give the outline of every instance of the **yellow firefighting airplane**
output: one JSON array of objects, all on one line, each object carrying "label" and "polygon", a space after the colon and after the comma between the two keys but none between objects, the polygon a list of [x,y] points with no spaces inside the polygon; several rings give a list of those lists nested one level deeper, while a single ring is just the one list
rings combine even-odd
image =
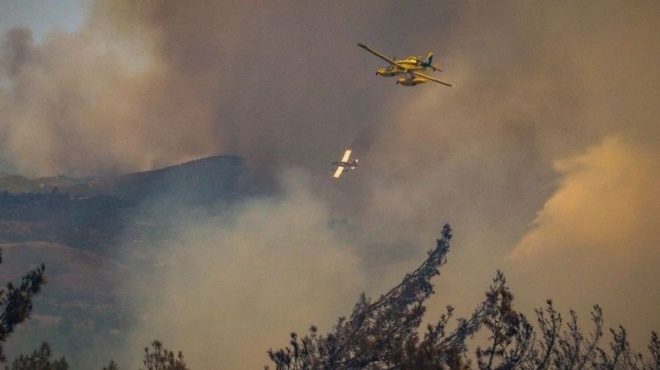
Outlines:
[{"label": "yellow firefighting airplane", "polygon": [[332,163],[333,166],[337,166],[337,168],[332,170],[334,171],[333,178],[339,178],[342,173],[355,169],[358,165],[358,159],[354,159],[352,162],[348,162],[348,160],[352,151],[351,149],[347,149],[342,157],[341,161]]},{"label": "yellow firefighting airplane", "polygon": [[407,59],[401,60],[397,60],[391,59],[361,43],[358,43],[358,46],[389,63],[391,65],[386,68],[381,68],[376,71],[376,75],[387,77],[404,75],[397,79],[397,83],[406,86],[414,86],[429,81],[433,81],[447,86],[452,87],[453,85],[434,78],[418,71],[424,71],[428,68],[434,71],[441,71],[436,63],[432,65],[433,53],[429,53],[426,60],[412,56]]}]

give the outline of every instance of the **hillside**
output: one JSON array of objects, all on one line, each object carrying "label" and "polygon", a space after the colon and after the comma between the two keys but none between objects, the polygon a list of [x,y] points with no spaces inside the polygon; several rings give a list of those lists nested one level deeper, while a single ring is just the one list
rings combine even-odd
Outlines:
[{"label": "hillside", "polygon": [[16,175],[0,174],[0,247],[3,259],[0,268],[0,283],[19,282],[23,274],[42,263],[46,265],[46,285],[35,301],[35,308],[31,320],[19,328],[6,348],[8,355],[31,352],[42,340],[57,344],[56,350],[83,368],[95,368],[99,364],[85,353],[100,352],[118,359],[125,343],[125,337],[146,313],[137,311],[140,305],[135,303],[126,286],[135,272],[150,273],[162,268],[158,263],[159,247],[170,240],[173,227],[188,212],[208,212],[238,198],[242,169],[242,158],[233,156],[214,156],[156,170],[107,177],[77,178],[62,176],[32,179]]},{"label": "hillside", "polygon": [[61,176],[46,178],[30,179],[20,176],[6,175],[0,178],[0,243],[14,243],[40,241],[62,244],[108,256],[120,239],[142,243],[146,240],[156,240],[166,236],[167,222],[172,222],[173,209],[192,208],[230,201],[235,197],[241,170],[242,158],[233,156],[214,156],[160,169],[111,177],[82,178],[78,179]]},{"label": "hillside", "polygon": [[[33,269],[43,263],[47,266],[47,287],[41,294],[43,298],[53,298],[60,302],[96,304],[107,301],[106,295],[109,290],[113,290],[117,282],[117,276],[126,275],[126,267],[122,267],[117,261],[61,244],[45,242],[28,242],[26,243],[10,243],[0,244],[4,262],[0,270],[0,281],[18,281],[26,271]],[[104,289],[98,289],[97,284],[104,287]],[[91,285],[93,281],[98,283]],[[75,285],[76,289],[70,289]]]},{"label": "hillside", "polygon": [[177,165],[149,171],[132,173],[114,176],[79,178],[73,178],[65,176],[58,176],[32,179],[17,175],[5,174],[0,174],[0,192],[7,192],[14,195],[23,193],[48,194],[55,192],[65,193],[72,197],[87,197],[102,194],[132,201],[141,201],[147,198],[162,194],[167,195],[181,196],[191,201],[200,201],[230,196],[241,170],[242,158],[237,156],[214,156],[191,161]]}]

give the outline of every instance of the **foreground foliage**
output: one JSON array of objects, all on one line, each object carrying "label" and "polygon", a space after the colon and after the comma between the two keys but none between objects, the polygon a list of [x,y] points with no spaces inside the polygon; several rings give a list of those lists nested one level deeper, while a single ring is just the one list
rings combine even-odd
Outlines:
[{"label": "foreground foliage", "polygon": [[31,355],[27,356],[23,355],[13,361],[12,366],[7,370],[68,370],[68,364],[64,357],[53,361],[50,358],[52,354],[50,347],[47,343],[43,343],[39,349],[34,351]]},{"label": "foreground foliage", "polygon": [[[571,310],[567,319],[557,312],[551,300],[535,311],[535,325],[513,308],[513,296],[502,273],[498,271],[483,300],[469,317],[453,320],[453,309],[450,305],[436,322],[419,330],[426,309],[424,303],[434,292],[431,279],[439,274],[439,268],[445,264],[452,234],[449,226],[445,225],[435,247],[421,266],[406,276],[400,284],[374,302],[362,294],[348,319],[342,316],[328,334],[320,334],[315,326],[303,338],[292,332],[288,347],[267,353],[277,370],[397,369],[402,370],[453,369],[506,370],[510,369],[533,370],[660,370],[660,340],[654,331],[651,336],[647,358],[630,347],[625,328],[609,329],[612,339],[606,347],[601,347],[600,342],[604,335],[603,313],[600,307],[595,305],[591,315],[592,329],[585,333],[578,323],[577,314]],[[32,309],[32,297],[39,292],[44,280],[44,265],[24,276],[18,288],[9,283],[0,293],[0,361],[5,362],[1,346],[17,325],[27,319]],[[158,340],[145,349],[143,364],[146,370],[189,370],[181,352],[175,353],[167,349]],[[51,348],[45,343],[29,356],[21,355],[6,370],[65,370],[69,367],[65,359],[51,360]],[[117,364],[112,360],[103,370],[118,370]],[[480,343],[471,349],[476,337]]]},{"label": "foreground foliage", "polygon": [[[23,276],[20,285],[16,286],[10,282],[6,284],[5,288],[0,291],[0,361],[5,361],[5,357],[2,344],[6,341],[10,334],[14,332],[15,327],[29,318],[31,312],[33,307],[32,301],[34,296],[41,290],[41,286],[45,283],[44,276],[45,267],[42,263],[39,267]],[[2,261],[1,252],[0,254],[0,264]]]},{"label": "foreground foliage", "polygon": [[153,352],[149,348],[145,348],[145,356],[143,362],[146,367],[146,370],[188,370],[184,361],[182,352],[178,352],[176,356],[173,351],[170,351],[163,347],[162,343],[158,341],[154,341],[152,344]]},{"label": "foreground foliage", "polygon": [[[625,329],[621,327],[611,331],[613,338],[608,348],[598,347],[603,334],[603,317],[601,308],[595,305],[592,315],[593,330],[584,335],[575,312],[571,310],[565,328],[563,315],[556,311],[551,301],[547,300],[545,308],[536,310],[536,330],[524,315],[513,309],[513,297],[501,272],[497,273],[483,301],[467,319],[459,318],[450,326],[453,310],[450,305],[435,324],[428,325],[422,334],[419,329],[425,310],[423,303],[434,293],[431,279],[439,273],[439,267],[445,264],[452,230],[446,224],[435,248],[428,253],[428,258],[418,269],[404,277],[402,283],[374,302],[362,295],[349,318],[341,317],[329,334],[321,335],[315,326],[302,339],[295,333],[291,334],[289,346],[279,350],[269,350],[268,354],[277,370],[330,369],[399,369],[403,370],[448,369],[478,369],[482,370],[507,369],[539,370],[546,369],[577,369],[611,370],[620,369],[645,370],[660,369],[660,341],[654,332],[648,347],[650,354],[648,359],[631,349]],[[488,342],[471,352],[468,346],[477,333]]]}]

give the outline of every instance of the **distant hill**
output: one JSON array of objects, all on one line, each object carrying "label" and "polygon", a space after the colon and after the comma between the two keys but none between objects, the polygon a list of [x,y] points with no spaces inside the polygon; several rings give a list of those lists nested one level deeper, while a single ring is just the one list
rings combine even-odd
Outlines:
[{"label": "distant hill", "polygon": [[140,201],[146,198],[176,196],[188,201],[204,202],[218,198],[229,197],[234,190],[241,170],[243,161],[241,157],[235,156],[213,156],[192,161],[177,165],[151,171],[139,172],[115,176],[80,178],[61,176],[31,179],[16,175],[3,174],[0,178],[0,192],[6,191],[11,194],[33,193],[38,194],[46,194],[54,192],[65,193],[73,197],[87,197],[101,194],[120,198],[132,201]]},{"label": "distant hill", "polygon": [[104,255],[122,238],[141,242],[166,237],[167,231],[166,216],[171,216],[172,210],[189,207],[204,207],[220,202],[231,201],[236,195],[242,169],[242,158],[234,156],[214,156],[156,170],[115,176],[87,178],[71,178],[63,176],[33,179],[12,175],[0,176],[0,243],[14,243],[40,241],[62,244]]},{"label": "distant hill", "polygon": [[12,194],[29,193],[46,193],[50,192],[55,188],[65,188],[74,185],[84,180],[79,180],[63,176],[59,176],[43,178],[32,179],[17,175],[8,174],[4,173],[0,173],[0,192],[6,191]]}]

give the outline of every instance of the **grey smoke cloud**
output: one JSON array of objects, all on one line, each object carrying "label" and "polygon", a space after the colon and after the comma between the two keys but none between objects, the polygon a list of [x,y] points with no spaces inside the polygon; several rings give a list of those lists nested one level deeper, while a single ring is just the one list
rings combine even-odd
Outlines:
[{"label": "grey smoke cloud", "polygon": [[179,236],[175,242],[158,250],[163,264],[157,274],[146,278],[149,282],[149,292],[142,296],[138,307],[150,316],[135,332],[135,349],[155,338],[162,338],[170,348],[177,348],[183,351],[190,366],[196,368],[260,368],[268,362],[267,349],[285,345],[288,333],[292,331],[305,332],[314,323],[322,330],[328,330],[338,317],[350,311],[354,302],[366,285],[366,277],[360,266],[360,259],[355,250],[332,226],[329,206],[313,194],[308,176],[301,171],[287,171],[281,178],[285,192],[281,196],[249,201],[225,217],[195,218],[181,224]]},{"label": "grey smoke cloud", "polygon": [[[444,221],[452,222],[456,236],[445,274],[438,280],[438,308],[450,303],[469,313],[498,267],[508,274],[524,313],[553,296],[560,307],[575,306],[586,318],[589,305],[602,302],[611,326],[622,324],[639,329],[632,333],[638,343],[660,324],[646,313],[660,301],[649,282],[658,281],[656,246],[660,239],[646,223],[660,215],[654,202],[624,203],[617,207],[600,207],[624,193],[641,200],[653,199],[659,171],[652,158],[658,158],[660,75],[653,72],[660,56],[658,18],[660,7],[654,3],[620,4],[600,1],[536,3],[478,3],[424,1],[411,8],[394,1],[309,3],[297,2],[161,2],[97,1],[85,25],[77,32],[52,34],[40,43],[31,42],[27,31],[15,30],[5,35],[0,105],[2,153],[26,174],[84,174],[136,171],[212,154],[240,154],[259,171],[273,175],[291,167],[305,173],[293,183],[282,183],[282,189],[297,189],[296,181],[308,182],[305,192],[292,191],[273,209],[272,198],[252,203],[234,213],[239,221],[257,209],[273,214],[297,232],[301,215],[325,221],[307,225],[306,233],[324,235],[323,248],[303,250],[312,259],[341,244],[352,252],[336,256],[358,261],[355,270],[326,273],[363,276],[364,284],[357,287],[377,296],[423,258]],[[356,47],[358,41],[398,58],[434,51],[454,89],[426,84],[409,90],[372,74],[383,63]],[[244,220],[198,243],[189,231],[181,230],[190,245],[208,245],[230,235],[238,245],[274,246],[268,222],[257,223],[248,239]],[[334,183],[329,180],[329,163],[352,145],[361,167]],[[595,221],[616,219],[623,208],[637,226],[622,232],[615,240],[635,247],[619,251],[610,240],[592,241],[593,235],[611,235],[612,223]],[[182,291],[216,270],[207,265],[191,280],[171,279],[165,290]],[[276,327],[293,329],[311,323],[282,315]],[[589,182],[594,168],[638,181],[619,181],[617,176],[595,176],[598,187]],[[300,248],[310,238],[287,238],[281,249]],[[239,329],[217,327],[216,336],[226,338]],[[325,222],[343,226],[339,240]],[[193,344],[194,331],[183,322],[180,327]],[[566,200],[566,194],[575,191],[590,195]],[[264,282],[256,278],[249,286],[257,289]],[[299,196],[315,206],[311,208],[296,201]],[[265,257],[257,253],[236,263]],[[180,347],[198,349],[181,338]],[[591,263],[566,256],[589,256]],[[207,296],[212,288],[205,285],[200,294]],[[221,275],[237,285],[233,274]],[[190,265],[203,262],[190,255]],[[323,309],[327,302],[319,301],[315,309]],[[547,269],[529,270],[538,263]],[[205,310],[195,314],[203,322]],[[352,302],[354,293],[341,298]],[[277,300],[269,295],[263,303]]]}]

